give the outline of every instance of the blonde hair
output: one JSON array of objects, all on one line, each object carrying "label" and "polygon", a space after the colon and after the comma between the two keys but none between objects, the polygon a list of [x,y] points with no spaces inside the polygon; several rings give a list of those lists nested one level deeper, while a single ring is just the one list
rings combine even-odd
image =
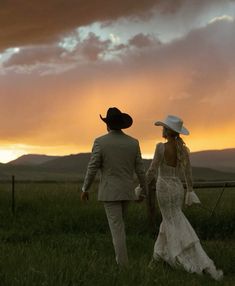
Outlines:
[{"label": "blonde hair", "polygon": [[164,138],[167,138],[168,136],[173,137],[175,138],[176,144],[177,158],[179,162],[179,165],[184,168],[187,164],[188,163],[190,150],[189,149],[186,145],[182,138],[181,139],[180,134],[164,126],[164,130],[163,134]]},{"label": "blonde hair", "polygon": [[176,141],[177,157],[178,161],[179,161],[179,165],[185,168],[187,164],[188,163],[190,150],[189,149],[186,145],[182,138],[181,138],[179,134],[177,135],[179,136],[175,137]]}]

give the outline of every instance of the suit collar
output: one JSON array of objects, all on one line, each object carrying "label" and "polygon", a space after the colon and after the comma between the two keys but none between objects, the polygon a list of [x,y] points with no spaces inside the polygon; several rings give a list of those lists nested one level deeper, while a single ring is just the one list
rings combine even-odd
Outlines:
[{"label": "suit collar", "polygon": [[123,134],[125,133],[121,130],[111,130],[110,129],[109,134]]}]

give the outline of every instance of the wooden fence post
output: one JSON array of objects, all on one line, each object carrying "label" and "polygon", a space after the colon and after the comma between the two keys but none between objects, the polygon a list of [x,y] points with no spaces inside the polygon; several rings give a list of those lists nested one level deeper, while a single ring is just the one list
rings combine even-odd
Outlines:
[{"label": "wooden fence post", "polygon": [[12,179],[12,213],[15,214],[15,177],[13,174]]}]

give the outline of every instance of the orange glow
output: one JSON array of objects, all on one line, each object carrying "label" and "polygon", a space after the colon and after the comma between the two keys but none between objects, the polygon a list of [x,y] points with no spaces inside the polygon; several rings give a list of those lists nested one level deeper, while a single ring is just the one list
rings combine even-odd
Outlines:
[{"label": "orange glow", "polygon": [[[97,118],[96,121],[97,129],[89,131],[89,138],[87,144],[61,145],[42,146],[30,145],[15,145],[9,144],[0,145],[0,162],[3,163],[13,160],[20,156],[24,154],[36,154],[59,155],[63,156],[64,155],[74,154],[86,152],[90,152],[91,150],[93,141],[95,137],[102,135],[106,133],[106,128],[102,121]],[[219,128],[209,131],[211,132],[203,131],[198,131],[191,130],[191,136],[182,136],[182,137],[192,152],[204,150],[218,149],[234,148],[235,144],[235,133],[231,132],[233,124],[230,127],[225,127],[223,130]],[[143,158],[152,158],[156,144],[159,142],[164,142],[164,138],[161,138],[161,128],[155,127],[149,129],[149,136],[152,139],[146,139],[133,132],[133,127],[127,130],[123,131],[139,139],[141,147]],[[88,125],[91,125],[93,120],[89,120]],[[218,136],[222,134],[224,136]]]},{"label": "orange glow", "polygon": [[[39,86],[34,87],[35,97],[38,101],[30,101],[30,96],[23,102],[13,105],[5,99],[2,104],[8,103],[0,115],[1,128],[0,157],[0,162],[5,162],[14,159],[22,154],[29,154],[66,155],[73,153],[90,152],[94,139],[106,132],[106,125],[99,119],[99,114],[105,117],[108,107],[116,106],[133,117],[134,123],[130,129],[124,131],[128,134],[139,139],[143,156],[151,157],[154,151],[156,143],[163,140],[161,136],[161,128],[154,126],[155,120],[164,119],[167,114],[175,114],[182,118],[192,135],[183,137],[191,151],[231,148],[235,147],[235,133],[233,132],[235,124],[233,91],[235,87],[231,81],[226,81],[222,91],[217,92],[217,82],[209,82],[208,86],[192,86],[192,76],[184,64],[178,68],[171,67],[157,70],[150,68],[144,68],[133,73],[129,72],[123,73],[99,75],[81,85],[73,82],[67,84],[69,77],[64,76],[60,78],[63,83],[58,87],[53,87],[51,93],[51,83],[45,83],[45,90],[41,91]],[[26,92],[23,88],[16,93],[21,99]],[[5,120],[8,116],[9,120]]]}]

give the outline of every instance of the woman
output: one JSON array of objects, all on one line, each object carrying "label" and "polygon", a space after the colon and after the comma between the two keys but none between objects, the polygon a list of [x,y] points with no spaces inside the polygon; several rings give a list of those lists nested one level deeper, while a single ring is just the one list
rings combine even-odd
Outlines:
[{"label": "woman", "polygon": [[[185,199],[185,205],[190,205],[194,203],[201,203],[193,190],[191,167],[189,157],[189,151],[179,134],[189,135],[188,130],[184,127],[181,119],[175,116],[169,116],[163,121],[156,121],[155,126],[163,126],[163,136],[168,142],[157,144],[155,154],[149,169],[146,175],[149,184],[158,172],[156,187],[158,201],[162,217],[162,221],[157,239],[155,243],[153,257],[153,262],[157,260],[162,259],[167,262],[172,266],[178,266],[183,267],[186,271],[201,274],[205,272],[209,273],[215,280],[220,280],[223,276],[223,272],[216,269],[214,263],[207,255],[203,249],[195,232],[182,211],[182,206]],[[184,189],[180,179],[182,175],[185,180],[187,189],[186,196],[184,196]]]}]

